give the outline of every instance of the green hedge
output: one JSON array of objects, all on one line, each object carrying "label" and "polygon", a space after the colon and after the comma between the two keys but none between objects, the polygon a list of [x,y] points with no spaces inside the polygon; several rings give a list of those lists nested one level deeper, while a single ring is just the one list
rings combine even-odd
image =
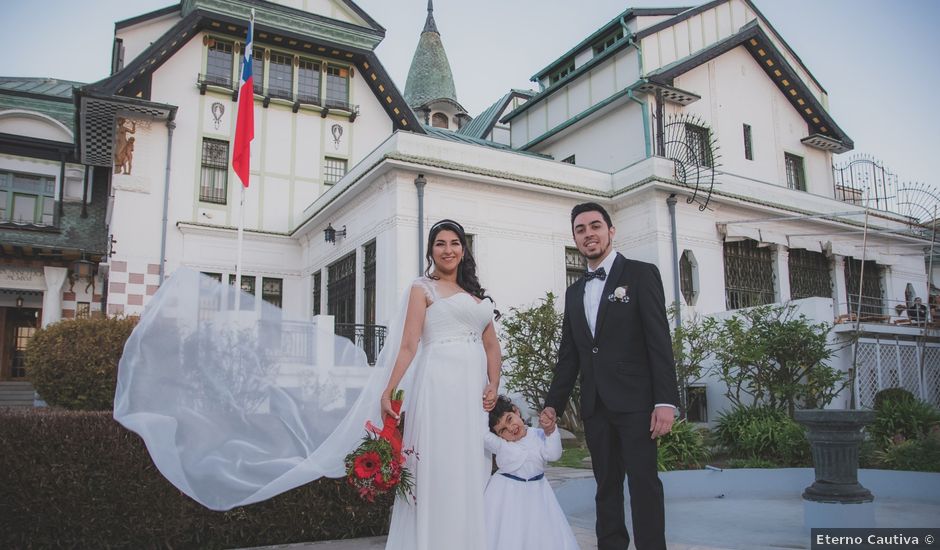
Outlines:
[{"label": "green hedge", "polygon": [[45,409],[0,409],[0,524],[0,548],[194,548],[203,549],[246,547],[380,535],[387,532],[391,499],[387,496],[373,505],[364,504],[342,480],[322,479],[267,501],[226,512],[212,512],[179,492],[157,471],[139,437],[116,423],[109,412],[58,411]]},{"label": "green hedge", "polygon": [[40,396],[49,404],[75,410],[110,410],[113,406],[117,368],[125,343],[137,322],[137,317],[123,318],[91,318],[60,321],[36,332],[29,344],[26,353],[26,366],[29,378]]}]

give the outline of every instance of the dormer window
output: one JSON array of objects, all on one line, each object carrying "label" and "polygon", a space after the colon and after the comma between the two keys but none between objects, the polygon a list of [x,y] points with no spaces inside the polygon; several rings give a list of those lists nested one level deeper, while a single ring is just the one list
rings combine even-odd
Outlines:
[{"label": "dormer window", "polygon": [[433,114],[431,118],[431,123],[433,127],[448,129],[449,128],[448,119],[447,115],[439,112]]},{"label": "dormer window", "polygon": [[593,49],[594,56],[599,55],[621,40],[624,36],[623,28],[620,28],[615,32],[607,36],[594,44]]},{"label": "dormer window", "polygon": [[549,84],[552,85],[561,80],[573,72],[575,67],[574,60],[572,59],[559,69],[550,75],[549,80]]}]

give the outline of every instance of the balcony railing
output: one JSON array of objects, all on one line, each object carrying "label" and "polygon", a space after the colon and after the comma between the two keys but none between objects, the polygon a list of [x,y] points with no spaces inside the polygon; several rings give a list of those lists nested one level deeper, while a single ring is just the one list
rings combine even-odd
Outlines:
[{"label": "balcony railing", "polygon": [[205,93],[206,87],[211,85],[212,86],[224,88],[227,90],[234,90],[234,84],[230,76],[206,74],[199,74],[197,81],[201,93]]},{"label": "balcony railing", "polygon": [[365,352],[370,365],[374,365],[378,355],[384,345],[387,332],[387,327],[375,325],[337,323],[335,327],[335,333],[340,336],[350,339],[354,344]]}]

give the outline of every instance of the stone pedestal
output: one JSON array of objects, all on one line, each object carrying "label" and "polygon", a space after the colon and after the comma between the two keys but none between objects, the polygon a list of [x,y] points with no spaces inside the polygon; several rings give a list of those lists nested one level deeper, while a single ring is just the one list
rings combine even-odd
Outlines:
[{"label": "stone pedestal", "polygon": [[862,428],[874,420],[876,414],[872,411],[838,410],[807,410],[795,412],[795,420],[807,428],[807,437],[811,445],[815,474],[815,482],[804,490],[802,497],[804,502],[804,525],[807,530],[816,527],[874,527],[874,495],[857,481],[859,445],[863,438]]}]

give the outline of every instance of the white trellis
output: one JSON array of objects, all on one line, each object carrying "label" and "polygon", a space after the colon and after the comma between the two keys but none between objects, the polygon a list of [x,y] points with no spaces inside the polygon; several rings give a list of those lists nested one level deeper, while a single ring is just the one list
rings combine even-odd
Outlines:
[{"label": "white trellis", "polygon": [[877,339],[863,338],[858,341],[857,366],[857,374],[855,378],[855,390],[859,407],[869,409],[873,407],[875,394],[882,389],[900,387],[909,391],[922,400],[940,407],[940,344],[892,339]]}]

